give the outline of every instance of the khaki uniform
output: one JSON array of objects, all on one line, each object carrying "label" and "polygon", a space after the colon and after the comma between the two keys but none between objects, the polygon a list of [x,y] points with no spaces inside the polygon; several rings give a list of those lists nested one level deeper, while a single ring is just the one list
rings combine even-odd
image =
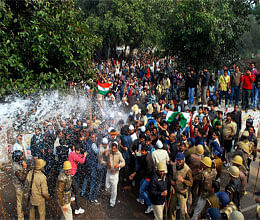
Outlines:
[{"label": "khaki uniform", "polygon": [[216,179],[217,173],[216,169],[206,168],[208,169],[203,170],[203,172],[199,175],[200,179],[200,190],[201,194],[199,198],[193,214],[192,220],[196,220],[205,208],[207,200],[212,194],[212,190],[211,185],[212,181]]},{"label": "khaki uniform", "polygon": [[237,209],[236,205],[232,202],[230,202],[227,206],[220,210],[221,216],[222,214],[223,219],[228,219],[230,218],[230,214],[234,211],[238,210]]},{"label": "khaki uniform", "polygon": [[[175,183],[174,187],[175,191],[175,193],[172,197],[171,199],[170,210],[171,219],[174,220],[176,219],[176,207],[178,203],[180,206],[180,219],[185,219],[186,211],[185,213],[186,208],[186,204],[188,197],[188,191],[189,187],[191,187],[193,183],[192,173],[189,167],[186,163],[184,163],[184,167],[180,170],[177,170],[176,165],[175,163],[172,168],[173,170],[173,174],[172,179]],[[183,177],[184,181],[185,182],[182,182],[178,181],[178,176],[179,176]]]},{"label": "khaki uniform", "polygon": [[32,179],[32,174],[34,171],[34,175],[31,193],[30,202],[31,207],[30,208],[30,220],[35,220],[35,209],[37,206],[39,212],[40,220],[45,220],[45,213],[46,215],[45,208],[45,198],[49,198],[48,188],[47,184],[46,177],[40,170],[31,170],[28,175],[26,181],[28,186],[29,184],[29,187]]},{"label": "khaki uniform", "polygon": [[66,175],[63,170],[58,177],[57,192],[58,201],[61,207],[66,206],[66,210],[65,212],[62,208],[62,211],[66,220],[71,220],[73,219],[71,205],[70,206],[71,200],[71,192],[72,180],[72,176],[70,175]]},{"label": "khaki uniform", "polygon": [[217,158],[212,162],[214,162],[217,173],[216,179],[220,178],[222,173],[223,166],[223,162],[222,162],[221,158]]},{"label": "khaki uniform", "polygon": [[18,220],[23,220],[24,218],[24,214],[22,210],[22,205],[24,189],[24,182],[26,178],[27,174],[23,167],[20,163],[14,162],[13,161],[12,168],[12,179],[14,187],[15,187],[17,204],[17,212]]}]

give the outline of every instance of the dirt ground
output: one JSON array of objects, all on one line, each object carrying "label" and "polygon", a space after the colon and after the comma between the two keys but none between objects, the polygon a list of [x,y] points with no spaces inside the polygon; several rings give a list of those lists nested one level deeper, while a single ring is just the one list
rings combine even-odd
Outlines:
[{"label": "dirt ground", "polygon": [[[132,191],[122,191],[119,187],[118,194],[118,198],[116,206],[113,208],[109,208],[109,196],[101,192],[99,197],[100,205],[95,205],[87,202],[87,198],[80,198],[80,203],[81,207],[85,209],[85,213],[77,216],[73,215],[74,219],[102,219],[106,220],[111,219],[154,219],[153,214],[146,215],[144,213],[146,206],[136,203],[137,193]],[[6,217],[6,219],[17,219],[16,210],[16,200],[14,187],[12,183],[10,171],[11,167],[10,165],[4,165],[2,169],[0,176],[1,190],[1,196]],[[259,161],[251,162],[251,171],[248,185],[247,190],[248,193],[242,198],[241,205],[241,210],[247,220],[256,219],[256,206],[253,194]],[[60,219],[61,215],[59,207],[55,198],[46,203],[46,219],[54,219],[52,220]],[[225,187],[228,181],[228,176],[225,170],[221,179],[221,187]],[[260,179],[256,187],[256,191],[260,191]],[[3,214],[1,208],[0,214],[0,218],[3,219]],[[27,201],[24,200],[25,205]]]}]

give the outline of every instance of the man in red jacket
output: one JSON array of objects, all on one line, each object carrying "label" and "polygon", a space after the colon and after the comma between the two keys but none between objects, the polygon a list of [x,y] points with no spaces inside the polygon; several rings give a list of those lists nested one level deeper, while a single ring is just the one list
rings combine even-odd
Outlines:
[{"label": "man in red jacket", "polygon": [[253,75],[251,73],[250,69],[247,69],[245,74],[242,76],[241,81],[242,97],[242,109],[247,111],[249,107],[249,99],[251,96],[251,91],[253,87],[253,84],[255,79]]}]

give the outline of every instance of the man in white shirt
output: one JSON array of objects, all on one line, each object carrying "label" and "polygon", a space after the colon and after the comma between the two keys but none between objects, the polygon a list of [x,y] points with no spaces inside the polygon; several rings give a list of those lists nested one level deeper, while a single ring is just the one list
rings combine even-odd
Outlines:
[{"label": "man in white shirt", "polygon": [[[168,153],[164,148],[163,150],[163,144],[159,139],[156,143],[156,150],[152,152],[152,157],[156,170],[157,168],[157,164],[160,162],[164,162],[164,163],[167,168],[167,165],[169,162],[170,161]],[[167,170],[166,168],[166,172],[167,174]]]},{"label": "man in white shirt", "polygon": [[28,146],[24,140],[23,142],[23,138],[21,134],[18,134],[17,136],[17,140],[13,147],[13,152],[17,150],[18,150],[22,151],[24,156],[27,160],[30,159],[30,156],[27,151],[29,149]]}]

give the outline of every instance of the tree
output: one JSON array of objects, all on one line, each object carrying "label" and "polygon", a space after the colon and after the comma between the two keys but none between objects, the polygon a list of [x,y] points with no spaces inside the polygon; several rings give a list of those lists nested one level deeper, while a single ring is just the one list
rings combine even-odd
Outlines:
[{"label": "tree", "polygon": [[96,35],[102,37],[103,49],[105,52],[109,48],[115,51],[117,46],[126,45],[131,47],[129,48],[143,48],[152,47],[160,45],[163,40],[163,33],[164,29],[162,25],[166,23],[166,14],[170,11],[170,6],[174,3],[170,0],[163,0],[159,1],[149,0],[113,0],[109,1],[103,0],[96,1],[88,0],[78,0],[78,4],[85,13],[87,21],[89,25]]},{"label": "tree", "polygon": [[67,84],[73,80],[77,81],[84,80],[88,82],[96,77],[91,66],[91,62],[92,56],[96,47],[100,43],[100,39],[91,33],[87,24],[80,10],[74,7],[74,0],[68,0],[63,2],[55,1],[31,1],[27,0],[13,1],[6,1],[0,0],[0,37],[4,43],[0,45],[0,71],[1,95],[5,95],[13,92],[26,93],[36,92],[42,89],[47,89],[66,88]]},{"label": "tree", "polygon": [[248,28],[248,17],[250,5],[247,1],[241,0],[224,0],[220,1],[210,0],[199,0],[193,1],[187,0],[183,0],[177,2],[172,11],[168,20],[167,33],[165,43],[165,47],[170,54],[178,55],[180,62],[185,65],[190,64],[198,68],[205,66],[218,66],[228,62],[234,59],[236,55],[240,37]]}]

